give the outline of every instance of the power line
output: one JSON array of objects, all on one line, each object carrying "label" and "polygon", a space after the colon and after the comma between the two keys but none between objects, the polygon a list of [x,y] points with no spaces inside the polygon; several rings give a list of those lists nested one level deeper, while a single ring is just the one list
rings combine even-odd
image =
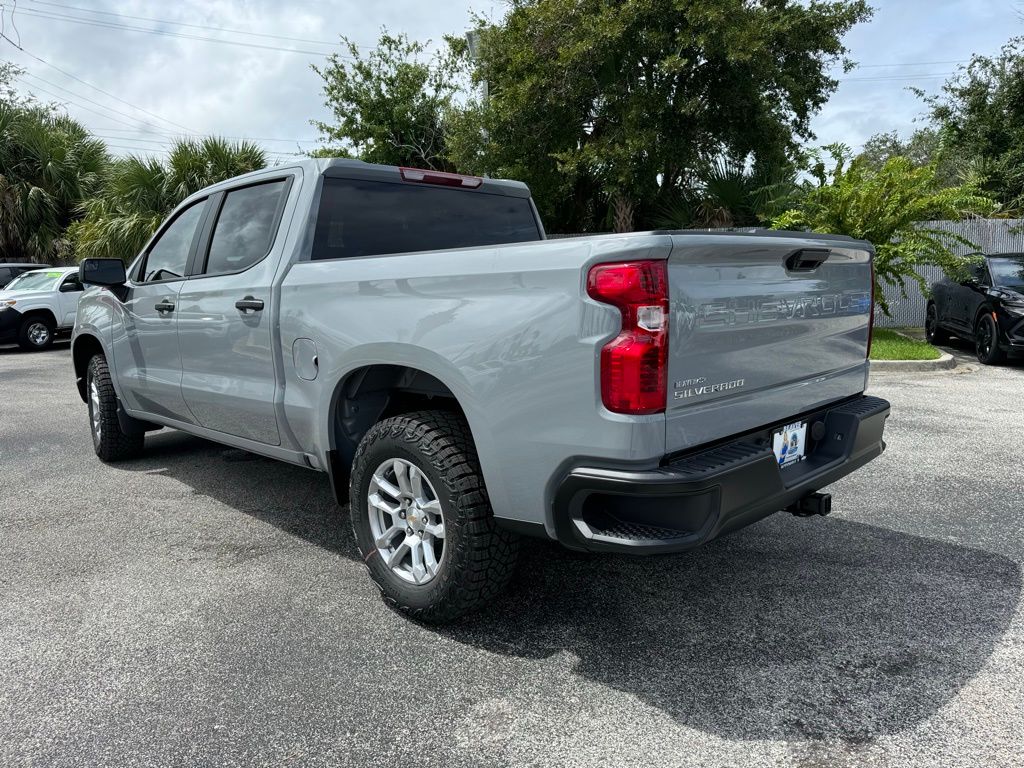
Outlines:
[{"label": "power line", "polygon": [[[915,62],[871,63],[873,64],[856,64],[853,69],[885,68],[896,67],[931,66],[968,63],[969,60],[947,60],[945,61]],[[837,68],[842,65],[836,65]]]},{"label": "power line", "polygon": [[70,94],[89,103],[97,106],[111,113],[125,117],[132,120],[141,121],[137,116],[113,108],[82,95],[70,89],[52,82],[30,72],[25,71],[24,75],[32,78],[52,87]]},{"label": "power line", "polygon": [[896,81],[918,79],[924,79],[947,78],[956,74],[951,72],[949,73],[938,73],[914,75],[904,75],[882,76],[863,77],[837,78],[840,82],[855,81],[873,81],[877,82],[884,81]]},{"label": "power line", "polygon": [[[330,55],[329,52],[304,49],[275,46],[250,42],[244,42],[189,34],[167,30],[153,29],[79,17],[40,11],[35,9],[27,9],[18,11],[23,15],[53,20],[66,21],[79,24],[151,34],[176,38],[210,42],[249,48],[312,55],[322,57]],[[341,54],[335,54],[340,58],[355,58]]]},{"label": "power line", "polygon": [[[180,22],[92,9],[78,7],[56,2],[49,2],[45,0],[26,0],[34,5],[50,6],[70,11],[75,11],[132,20],[214,31],[295,42],[316,44],[337,47],[340,43],[333,41],[293,37],[266,33],[255,32],[234,28]],[[358,48],[370,47],[357,45]]]},{"label": "power line", "polygon": [[[252,136],[237,136],[225,135],[217,133],[216,135],[222,138],[243,141],[260,141],[284,143],[294,143],[298,144],[307,143],[316,143],[321,140],[317,138],[302,139]],[[103,128],[102,130],[117,132],[131,132],[141,134],[149,133],[153,135],[170,137],[174,138],[177,134],[164,133],[157,131],[146,131],[129,129]]]},{"label": "power line", "polygon": [[[49,6],[66,10],[182,27],[298,42],[338,47],[339,43],[332,41],[294,37],[249,31],[235,28],[196,24],[83,8],[46,0],[25,0],[35,5]],[[322,52],[262,45],[222,39],[187,35],[170,31],[151,29],[66,15],[43,9],[22,9],[23,14],[113,28],[235,45],[318,55],[327,55]],[[968,63],[968,59],[934,61],[855,64],[854,69],[930,66]],[[369,46],[356,44],[356,48],[372,48]]]},{"label": "power line", "polygon": [[110,149],[119,149],[134,154],[142,154],[146,153],[157,154],[170,154],[169,150],[165,149],[153,149],[125,146],[105,143],[105,146]]},{"label": "power line", "polygon": [[188,128],[125,100],[86,81],[72,73],[68,72],[35,54],[16,44],[8,38],[2,37],[30,57],[66,76],[89,87],[102,94],[136,110],[156,119],[189,132],[195,132]]},{"label": "power line", "polygon": [[64,103],[70,104],[86,111],[91,112],[99,116],[125,126],[132,127],[129,123],[107,114],[78,103],[73,100],[47,90],[33,83],[25,81],[20,78],[14,78],[20,82],[29,89],[33,89],[50,96]]},{"label": "power line", "polygon": [[130,142],[152,144],[158,146],[172,146],[177,142],[167,139],[147,139],[122,136],[113,136],[98,132],[90,132],[93,136],[107,140],[123,142]]},{"label": "power line", "polygon": [[[136,121],[142,122],[139,117],[116,109],[85,96],[69,88],[52,82],[33,73],[26,71],[22,74],[106,111],[101,112],[83,105],[66,96],[54,93],[35,83],[18,78],[26,87],[37,90],[50,96],[128,127],[124,129],[111,128],[105,130],[134,133],[144,135],[149,134],[171,139],[182,138],[182,132],[171,132],[164,130],[143,130],[113,116],[117,115]],[[216,134],[222,138],[240,141],[258,141],[293,144],[317,143],[318,139],[306,139],[271,137],[253,137]],[[202,133],[184,128],[186,137],[203,137]],[[129,102],[124,103],[162,120],[160,116],[137,107]],[[76,77],[74,78],[102,93],[108,93]],[[45,64],[46,62],[21,48],[20,50]],[[0,34],[0,38],[15,45],[10,39]],[[121,137],[127,140],[135,141],[148,139],[132,139]],[[168,121],[172,125],[179,125]]]}]

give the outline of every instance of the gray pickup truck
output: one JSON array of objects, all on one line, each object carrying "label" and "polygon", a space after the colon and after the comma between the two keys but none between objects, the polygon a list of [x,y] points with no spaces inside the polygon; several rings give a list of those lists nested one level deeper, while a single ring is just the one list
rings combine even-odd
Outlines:
[{"label": "gray pickup truck", "polygon": [[446,621],[491,601],[513,572],[520,534],[546,537],[578,550],[648,554],[684,551],[783,509],[802,515],[828,513],[831,498],[819,490],[881,454],[888,402],[865,395],[872,306],[872,245],[841,237],[779,232],[656,232],[548,240],[524,184],[337,160],[309,160],[240,177],[202,190],[181,204],[127,270],[120,260],[85,260],[79,274],[89,288],[79,303],[72,354],[79,390],[88,407],[95,453],[104,461],[126,460],[142,452],[145,433],[165,426],[328,474],[339,503],[348,503],[356,541],[370,574],[389,603],[424,621]]}]

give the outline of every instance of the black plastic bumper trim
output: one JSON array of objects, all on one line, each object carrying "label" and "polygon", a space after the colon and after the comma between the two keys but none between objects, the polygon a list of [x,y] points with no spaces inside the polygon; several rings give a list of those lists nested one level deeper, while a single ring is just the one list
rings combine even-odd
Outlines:
[{"label": "black plastic bumper trim", "polygon": [[[882,398],[863,396],[815,413],[812,417],[824,422],[824,437],[812,446],[807,457],[798,464],[780,470],[769,442],[751,435],[681,459],[671,460],[660,468],[639,471],[582,467],[569,471],[556,490],[553,506],[553,519],[558,540],[572,549],[640,554],[652,554],[685,551],[783,509],[865,465],[884,451],[883,430],[891,406]],[[587,521],[586,501],[596,495],[639,509],[658,504],[675,508],[688,525],[673,524],[671,517],[657,524],[607,515],[601,526]],[[770,433],[775,424],[760,431]]]},{"label": "black plastic bumper trim", "polygon": [[0,311],[0,343],[6,343],[13,342],[17,340],[19,330],[23,314],[12,306]]}]

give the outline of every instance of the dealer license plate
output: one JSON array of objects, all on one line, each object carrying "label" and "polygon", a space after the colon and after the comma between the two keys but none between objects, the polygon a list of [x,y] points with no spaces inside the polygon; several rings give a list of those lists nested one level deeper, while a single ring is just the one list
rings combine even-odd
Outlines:
[{"label": "dealer license plate", "polygon": [[805,456],[807,422],[799,422],[788,425],[782,429],[775,432],[773,436],[773,449],[780,467],[785,467],[800,462]]}]

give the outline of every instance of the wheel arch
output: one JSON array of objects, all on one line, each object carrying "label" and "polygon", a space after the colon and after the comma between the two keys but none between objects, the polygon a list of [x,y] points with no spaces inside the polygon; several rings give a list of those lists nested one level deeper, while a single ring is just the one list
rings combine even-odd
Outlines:
[{"label": "wheel arch", "polygon": [[336,497],[341,504],[347,503],[347,481],[356,449],[361,439],[372,426],[384,418],[417,410],[448,410],[456,412],[469,422],[467,413],[452,387],[433,374],[412,365],[390,363],[362,365],[344,374],[334,387],[328,411],[329,468]]},{"label": "wheel arch", "polygon": [[86,387],[86,374],[89,362],[96,353],[107,355],[98,337],[91,334],[79,334],[72,343],[72,354],[77,388],[83,402],[87,402]]},{"label": "wheel arch", "polygon": [[22,323],[26,319],[33,317],[42,317],[50,321],[55,330],[58,324],[56,317],[52,310],[48,307],[33,307],[35,308],[23,309],[19,308],[22,315]]},{"label": "wheel arch", "polygon": [[992,305],[986,303],[979,306],[973,321],[973,326],[975,329],[982,316],[987,315],[992,315],[998,330],[999,324],[995,309]]}]

